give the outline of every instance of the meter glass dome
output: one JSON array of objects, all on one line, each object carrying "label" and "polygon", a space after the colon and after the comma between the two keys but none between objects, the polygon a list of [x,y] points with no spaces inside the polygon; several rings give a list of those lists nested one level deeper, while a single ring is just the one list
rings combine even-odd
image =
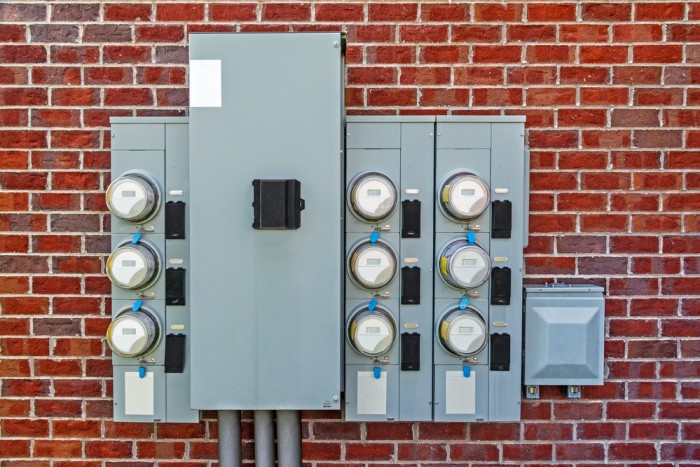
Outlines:
[{"label": "meter glass dome", "polygon": [[127,243],[117,247],[107,259],[106,268],[106,272],[111,282],[119,287],[126,289],[135,290],[142,289],[149,285],[158,277],[159,271],[159,259],[154,249],[141,242],[135,244]]},{"label": "meter glass dome", "polygon": [[440,274],[444,281],[451,286],[460,289],[467,289],[477,287],[487,281],[490,275],[491,269],[490,256],[481,247],[475,244],[470,244],[465,240],[457,240],[446,245],[440,253],[438,261]]},{"label": "meter glass dome", "polygon": [[386,244],[382,242],[371,243],[370,241],[365,241],[356,246],[350,253],[349,268],[351,278],[360,286],[367,289],[377,289],[386,286],[395,276],[397,269],[397,261],[396,256],[392,249]]},{"label": "meter glass dome", "polygon": [[396,334],[396,327],[394,319],[388,311],[381,307],[377,306],[374,310],[370,311],[366,307],[353,315],[348,325],[348,337],[351,344],[354,349],[361,354],[372,357],[381,355],[389,351],[395,340]]},{"label": "meter glass dome", "polygon": [[123,357],[137,357],[142,356],[150,352],[157,343],[159,336],[159,325],[157,319],[150,313],[144,310],[140,310],[135,312],[127,311],[118,316],[110,325],[107,331],[107,343],[114,353]]},{"label": "meter glass dome", "polygon": [[474,355],[483,349],[486,344],[488,335],[486,325],[484,321],[478,313],[472,307],[465,310],[457,309],[450,311],[441,319],[438,331],[440,341],[444,348],[450,352],[458,356],[463,357]]},{"label": "meter glass dome", "polygon": [[455,220],[461,221],[472,219],[481,215],[488,206],[490,197],[489,188],[485,181],[473,174],[464,172],[452,176],[445,183],[442,188],[440,196],[441,204],[443,210],[447,215]]},{"label": "meter glass dome", "polygon": [[140,222],[146,220],[154,215],[158,208],[159,199],[159,195],[156,182],[151,178],[141,174],[133,173],[127,173],[114,180],[109,186],[106,193],[106,201],[108,208],[112,214],[128,222]]},{"label": "meter glass dome", "polygon": [[377,173],[369,173],[361,175],[354,180],[351,184],[350,192],[348,197],[351,210],[355,216],[364,221],[369,222],[375,222],[386,218],[390,216],[396,207],[397,203],[397,192],[395,187],[391,180],[385,176]]}]

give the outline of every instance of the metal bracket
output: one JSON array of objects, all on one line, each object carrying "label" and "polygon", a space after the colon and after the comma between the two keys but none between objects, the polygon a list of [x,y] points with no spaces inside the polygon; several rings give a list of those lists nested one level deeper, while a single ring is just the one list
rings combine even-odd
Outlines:
[{"label": "metal bracket", "polygon": [[535,385],[529,385],[527,386],[526,387],[526,398],[529,399],[539,399],[539,386]]},{"label": "metal bracket", "polygon": [[565,387],[565,391],[567,398],[572,399],[580,399],[581,395],[582,389],[580,385],[571,385]]}]

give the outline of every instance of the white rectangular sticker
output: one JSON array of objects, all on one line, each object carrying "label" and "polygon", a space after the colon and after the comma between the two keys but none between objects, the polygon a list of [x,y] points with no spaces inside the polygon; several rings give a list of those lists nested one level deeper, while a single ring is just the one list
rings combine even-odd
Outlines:
[{"label": "white rectangular sticker", "polygon": [[463,371],[446,371],[446,414],[475,414],[475,371],[471,370],[469,378],[465,377]]},{"label": "white rectangular sticker", "polygon": [[140,378],[138,372],[125,372],[125,378],[124,382],[125,386],[125,415],[154,415],[154,376],[153,372],[147,372],[144,378]]},{"label": "white rectangular sticker", "polygon": [[221,60],[190,60],[189,65],[190,89],[190,107],[222,107],[222,85]]},{"label": "white rectangular sticker", "polygon": [[381,371],[379,380],[374,377],[374,372],[370,371],[359,371],[357,379],[357,413],[368,415],[385,415],[387,412],[387,372]]}]

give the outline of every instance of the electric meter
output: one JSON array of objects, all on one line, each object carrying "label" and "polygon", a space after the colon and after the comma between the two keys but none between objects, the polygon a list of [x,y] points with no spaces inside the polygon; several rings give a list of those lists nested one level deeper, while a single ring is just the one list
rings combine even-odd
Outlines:
[{"label": "electric meter", "polygon": [[106,338],[108,344],[112,351],[120,356],[129,358],[142,356],[147,354],[156,346],[159,341],[160,337],[159,323],[153,314],[142,308],[137,311],[126,310],[114,319],[108,328]]},{"label": "electric meter", "polygon": [[356,284],[365,289],[378,289],[387,285],[395,276],[397,269],[397,258],[392,248],[387,244],[381,241],[373,242],[368,240],[358,243],[351,251],[348,266],[350,276]]},{"label": "electric meter", "polygon": [[107,259],[106,268],[106,272],[111,282],[117,286],[125,289],[136,290],[145,288],[157,279],[160,271],[160,260],[155,248],[146,242],[140,241],[137,243],[125,242],[116,248]]},{"label": "electric meter", "polygon": [[112,214],[126,221],[134,223],[145,221],[153,216],[158,209],[159,201],[159,191],[158,186],[154,179],[146,175],[132,172],[127,172],[112,182],[109,186],[106,193],[106,203],[108,208]]},{"label": "electric meter", "polygon": [[440,205],[447,216],[458,221],[470,220],[477,217],[483,213],[488,206],[490,197],[489,188],[485,181],[473,174],[465,172],[461,172],[452,176],[443,184],[440,195]]},{"label": "electric meter", "polygon": [[382,174],[371,172],[362,174],[354,179],[351,183],[348,199],[350,208],[354,215],[364,222],[375,222],[389,217],[393,212],[397,205],[397,190],[391,180]]},{"label": "electric meter", "polygon": [[372,311],[366,306],[353,314],[348,324],[348,339],[354,349],[361,354],[367,356],[372,357],[379,356],[389,351],[395,340],[396,336],[396,323],[390,312],[377,304]]},{"label": "electric meter", "polygon": [[483,349],[486,344],[488,333],[486,325],[484,321],[478,313],[472,308],[469,307],[464,310],[458,308],[447,312],[442,318],[438,327],[438,336],[443,347],[448,351],[458,356],[463,357],[474,355]]},{"label": "electric meter", "polygon": [[456,240],[449,243],[442,249],[438,258],[438,267],[441,276],[446,283],[454,288],[463,289],[467,289],[477,287],[487,281],[491,272],[491,266],[489,254],[476,244],[470,243],[465,240]]}]

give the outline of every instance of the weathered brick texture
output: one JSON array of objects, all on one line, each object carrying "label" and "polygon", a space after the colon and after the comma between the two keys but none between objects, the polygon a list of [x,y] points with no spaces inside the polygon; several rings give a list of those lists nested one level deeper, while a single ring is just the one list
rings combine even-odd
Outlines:
[{"label": "weathered brick texture", "polygon": [[[345,30],[348,36],[346,102],[349,114],[527,114],[527,141],[532,150],[530,244],[526,252],[527,281],[559,280],[596,283],[607,288],[606,386],[585,388],[582,401],[567,401],[556,388],[543,388],[540,402],[523,402],[522,424],[343,423],[337,413],[305,412],[303,457],[311,465],[587,463],[667,465],[700,462],[700,277],[698,269],[700,241],[700,4],[693,1],[557,1],[467,2],[349,1],[344,2],[54,1],[24,0],[0,2],[0,433],[2,465],[63,466],[84,458],[78,465],[208,465],[216,456],[216,425],[210,412],[201,424],[128,424],[111,422],[111,365],[102,338],[109,321],[109,285],[100,272],[109,249],[109,222],[102,196],[109,181],[109,116],[186,115],[187,36],[200,31],[290,31]],[[252,458],[250,413],[244,413],[245,457]]]}]

